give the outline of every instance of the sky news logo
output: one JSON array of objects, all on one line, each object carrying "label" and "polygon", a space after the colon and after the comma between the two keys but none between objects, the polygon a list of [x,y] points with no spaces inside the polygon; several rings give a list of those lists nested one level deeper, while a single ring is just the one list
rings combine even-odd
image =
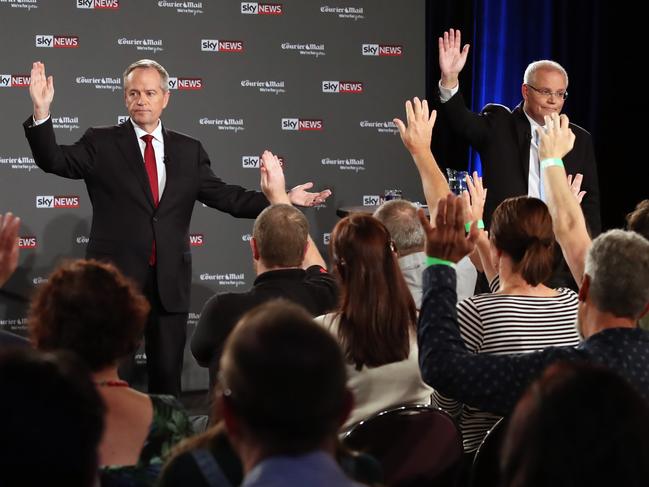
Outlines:
[{"label": "sky news logo", "polygon": [[362,202],[363,206],[377,206],[381,204],[381,199],[380,195],[364,195],[363,198]]},{"label": "sky news logo", "polygon": [[283,15],[283,5],[278,3],[270,3],[248,2],[241,2],[241,14],[258,15]]},{"label": "sky news logo", "polygon": [[226,52],[235,53],[244,51],[244,45],[243,41],[237,40],[227,40],[205,39],[201,39],[201,51],[216,52]]},{"label": "sky news logo", "polygon": [[356,81],[322,81],[322,93],[363,93],[363,83]]},{"label": "sky news logo", "polygon": [[390,56],[394,57],[403,55],[403,46],[399,45],[391,45],[369,44],[362,44],[362,55],[367,56]]},{"label": "sky news logo", "polygon": [[201,90],[203,87],[203,82],[202,78],[189,78],[185,77],[181,78],[177,77],[169,77],[169,89],[174,90]]},{"label": "sky news logo", "polygon": [[52,196],[46,196],[40,195],[36,197],[36,208],[80,208],[80,201],[79,196],[74,195]]},{"label": "sky news logo", "polygon": [[323,244],[325,245],[329,245],[330,241],[331,233],[323,233]]},{"label": "sky news logo", "polygon": [[282,130],[297,131],[320,131],[324,128],[323,124],[323,120],[319,119],[309,119],[287,118],[282,118],[281,122],[281,126]]},{"label": "sky news logo", "polygon": [[24,237],[19,237],[19,248],[22,249],[32,249],[37,247],[37,240],[35,236],[22,236]]},{"label": "sky news logo", "polygon": [[35,36],[35,46],[42,48],[79,48],[79,37],[71,35],[45,35],[39,34]]},{"label": "sky news logo", "polygon": [[0,74],[0,87],[28,87],[30,83],[30,75],[22,74]]},{"label": "sky news logo", "polygon": [[204,243],[204,235],[202,234],[190,234],[189,237],[189,242],[191,247],[202,247]]},{"label": "sky news logo", "polygon": [[115,10],[119,8],[119,0],[76,0],[76,4],[77,8],[82,9],[100,9]]},{"label": "sky news logo", "polygon": [[[258,169],[260,166],[261,157],[257,156],[253,156],[247,155],[249,156],[242,156],[242,168],[249,169]],[[281,166],[284,167],[285,163],[285,160],[283,156],[277,155],[279,161]]]},{"label": "sky news logo", "polygon": [[117,124],[119,125],[129,120],[131,118],[127,115],[119,115],[117,118]]}]

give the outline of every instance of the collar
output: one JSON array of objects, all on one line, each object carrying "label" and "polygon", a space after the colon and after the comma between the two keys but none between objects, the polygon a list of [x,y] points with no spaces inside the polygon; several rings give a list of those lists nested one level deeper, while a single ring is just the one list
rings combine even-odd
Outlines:
[{"label": "collar", "polygon": [[[164,143],[163,135],[162,130],[162,124],[160,120],[158,120],[158,124],[156,128],[152,131],[150,135],[152,135],[156,141]],[[130,121],[134,128],[137,138],[141,140],[141,137],[148,134],[148,133],[138,125],[130,117]]]},{"label": "collar", "polygon": [[293,279],[300,278],[304,276],[306,272],[304,269],[298,268],[288,268],[284,269],[275,269],[264,272],[256,277],[253,286],[255,286],[264,282],[285,279]]}]

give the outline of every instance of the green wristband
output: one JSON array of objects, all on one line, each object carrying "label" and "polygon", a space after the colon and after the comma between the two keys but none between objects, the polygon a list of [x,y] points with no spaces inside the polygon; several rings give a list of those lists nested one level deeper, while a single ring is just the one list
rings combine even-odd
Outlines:
[{"label": "green wristband", "polygon": [[453,262],[434,257],[428,256],[427,257],[426,262],[428,266],[435,265],[444,265],[452,267],[454,267],[455,264]]},{"label": "green wristband", "polygon": [[[480,230],[484,229],[485,227],[484,221],[481,219],[480,218],[477,222],[477,228]],[[472,225],[472,221],[470,221],[465,223],[465,229],[466,233],[470,233],[471,225]]]},{"label": "green wristband", "polygon": [[563,168],[564,168],[564,164],[562,160],[559,158],[546,158],[548,159],[543,159],[541,162],[541,168],[544,169],[551,166],[559,166]]}]

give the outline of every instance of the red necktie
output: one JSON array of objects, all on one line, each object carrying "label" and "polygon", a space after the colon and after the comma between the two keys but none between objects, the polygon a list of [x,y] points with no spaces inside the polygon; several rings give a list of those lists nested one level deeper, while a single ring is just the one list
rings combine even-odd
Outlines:
[{"label": "red necktie", "polygon": [[[153,135],[147,134],[140,138],[145,141],[144,158],[145,168],[147,173],[155,207],[157,208],[159,200],[158,178],[156,161],[154,149],[152,143]],[[149,259],[149,263],[152,267],[156,262],[156,247],[154,239],[151,254]]]}]

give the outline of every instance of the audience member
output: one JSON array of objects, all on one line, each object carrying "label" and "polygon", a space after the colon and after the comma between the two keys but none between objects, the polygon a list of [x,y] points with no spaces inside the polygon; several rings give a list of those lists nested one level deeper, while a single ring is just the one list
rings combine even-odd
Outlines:
[{"label": "audience member", "polygon": [[423,383],[418,366],[416,336],[416,307],[398,265],[394,245],[385,226],[369,215],[353,214],[338,222],[331,235],[330,252],[336,275],[340,283],[341,295],[340,306],[336,311],[315,319],[337,338],[343,350],[347,363],[348,385],[354,394],[355,407],[345,427],[365,418],[378,411],[402,403],[429,403],[432,390]]},{"label": "audience member", "polygon": [[[258,305],[275,298],[284,298],[301,305],[313,316],[322,315],[337,305],[337,288],[335,280],[325,269],[326,265],[315,244],[309,235],[308,221],[301,211],[292,206],[284,192],[284,204],[276,204],[265,209],[256,219],[250,243],[254,265],[257,276],[250,291],[240,293],[220,293],[208,300],[202,310],[199,322],[191,341],[191,350],[198,363],[210,369],[210,388],[216,381],[216,374],[224,343],[241,316]],[[267,152],[262,158],[265,166],[280,164],[276,157]]]},{"label": "audience member", "polygon": [[557,363],[549,367],[540,378],[532,384],[517,405],[509,424],[502,454],[502,486],[507,487],[604,487],[614,486],[637,487],[646,486],[649,474],[649,407],[646,401],[624,380],[617,374],[605,369],[581,364]]},{"label": "audience member", "polygon": [[98,447],[104,427],[104,405],[94,386],[87,367],[76,357],[68,353],[49,354],[27,349],[3,352],[0,356],[0,390],[4,398],[0,403],[0,484],[4,487],[39,487],[46,486],[91,487],[97,485]]},{"label": "audience member", "polygon": [[36,348],[47,351],[70,350],[78,354],[90,368],[95,385],[106,406],[105,427],[99,450],[103,486],[149,486],[154,484],[166,455],[174,444],[192,433],[190,422],[174,396],[145,395],[129,387],[128,383],[119,379],[117,369],[120,360],[130,355],[137,348],[150,307],[131,281],[127,280],[112,264],[79,260],[61,265],[38,291],[32,304],[29,319],[30,334]]}]

